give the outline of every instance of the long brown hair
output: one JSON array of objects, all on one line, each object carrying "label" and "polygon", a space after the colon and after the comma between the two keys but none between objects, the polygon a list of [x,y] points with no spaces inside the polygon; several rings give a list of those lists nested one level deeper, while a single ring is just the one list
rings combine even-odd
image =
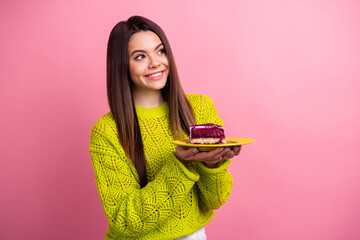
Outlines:
[{"label": "long brown hair", "polygon": [[140,16],[133,16],[126,21],[122,21],[115,25],[110,34],[107,49],[107,91],[109,106],[117,126],[119,140],[127,156],[133,163],[139,176],[141,188],[147,185],[146,165],[146,161],[144,153],[144,148],[132,94],[132,82],[130,77],[129,68],[128,44],[130,39],[133,34],[141,31],[151,31],[158,35],[163,44],[169,63],[169,73],[167,82],[162,91],[163,99],[168,102],[171,128],[175,138],[181,137],[182,131],[189,135],[189,127],[195,123],[194,114],[180,83],[173,55],[167,38],[162,29],[155,23],[150,20]]}]

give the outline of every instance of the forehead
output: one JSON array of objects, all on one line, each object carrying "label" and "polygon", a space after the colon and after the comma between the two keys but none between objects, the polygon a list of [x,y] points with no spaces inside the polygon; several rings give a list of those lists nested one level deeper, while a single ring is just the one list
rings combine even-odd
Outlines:
[{"label": "forehead", "polygon": [[160,39],[156,34],[151,31],[142,31],[134,34],[131,37],[128,44],[129,51],[138,50],[136,49],[148,50],[152,50],[161,43],[162,43]]}]

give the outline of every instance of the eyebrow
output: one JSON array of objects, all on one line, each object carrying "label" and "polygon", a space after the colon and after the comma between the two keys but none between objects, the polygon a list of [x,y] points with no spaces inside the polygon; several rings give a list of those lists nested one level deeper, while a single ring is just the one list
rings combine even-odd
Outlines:
[{"label": "eyebrow", "polygon": [[[142,50],[135,50],[131,53],[130,57],[131,56],[138,52],[146,53],[146,51]],[[161,43],[155,47],[155,51],[156,50],[161,46],[164,44],[162,43]]]}]

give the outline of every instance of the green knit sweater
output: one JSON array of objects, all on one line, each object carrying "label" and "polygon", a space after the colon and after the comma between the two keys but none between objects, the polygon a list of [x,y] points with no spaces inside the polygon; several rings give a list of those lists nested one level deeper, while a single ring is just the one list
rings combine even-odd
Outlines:
[{"label": "green knit sweater", "polygon": [[[172,239],[191,234],[208,223],[214,217],[214,210],[220,207],[228,199],[232,186],[233,180],[227,169],[231,160],[226,160],[217,168],[207,168],[201,163],[195,163],[185,166],[174,156],[175,146],[171,143],[174,140],[170,126],[168,106],[166,102],[160,106],[151,109],[136,107],[144,147],[144,151],[148,165],[147,172],[148,183],[144,188],[140,188],[138,175],[135,168],[127,158],[123,149],[119,142],[116,125],[110,112],[99,119],[91,131],[90,150],[95,176],[96,184],[105,213],[109,223],[105,239],[146,239],[153,240]],[[223,124],[217,113],[212,100],[208,96],[191,94],[187,95],[194,112],[197,124],[208,123]]]}]

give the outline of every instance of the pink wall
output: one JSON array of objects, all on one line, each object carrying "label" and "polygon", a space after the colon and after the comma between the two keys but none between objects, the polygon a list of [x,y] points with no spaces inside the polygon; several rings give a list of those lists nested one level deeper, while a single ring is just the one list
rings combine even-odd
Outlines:
[{"label": "pink wall", "polygon": [[286,0],[280,1],[258,0],[210,1],[201,0],[189,1],[94,1],[34,1],[0,1],[0,85],[1,127],[0,148],[1,153],[0,182],[0,239],[102,239],[107,224],[97,193],[88,149],[90,129],[97,119],[108,111],[105,87],[105,58],[107,38],[114,24],[135,14],[147,16],[163,27],[171,42],[184,87],[187,92],[207,94],[212,97],[225,123],[228,136],[255,138],[256,142],[244,147],[241,155],[232,161],[231,170],[235,180],[233,192],[227,204],[217,212],[216,217],[207,227],[208,239],[277,240],[360,240],[360,57],[360,2],[356,0]]}]

